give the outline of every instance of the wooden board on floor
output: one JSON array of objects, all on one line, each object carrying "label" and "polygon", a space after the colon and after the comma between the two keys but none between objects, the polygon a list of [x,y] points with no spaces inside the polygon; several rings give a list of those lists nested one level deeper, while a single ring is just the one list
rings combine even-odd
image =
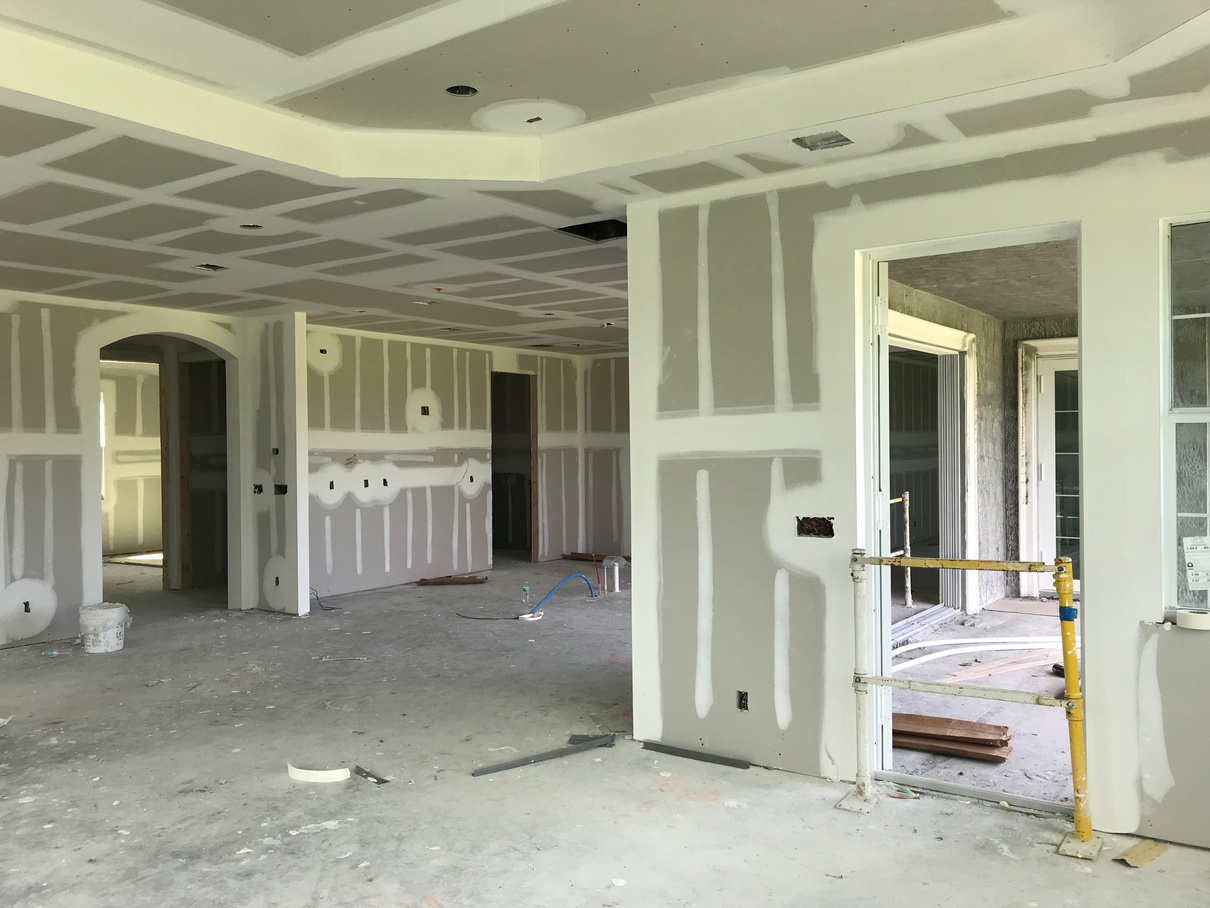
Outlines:
[{"label": "wooden board on floor", "polygon": [[1011,740],[1011,732],[1007,726],[995,725],[952,718],[903,713],[894,713],[892,727],[896,740],[900,734],[915,736],[933,737],[955,742],[981,745],[1004,746]]},{"label": "wooden board on floor", "polygon": [[911,735],[894,732],[892,742],[895,747],[976,759],[988,762],[1004,763],[1012,752],[1011,745],[998,746],[975,744],[920,735]]},{"label": "wooden board on floor", "polygon": [[416,582],[418,586],[461,585],[482,584],[487,582],[486,578],[471,576],[448,576],[446,577],[422,579]]},{"label": "wooden board on floor", "polygon": [[1058,601],[1053,599],[1026,599],[1006,598],[983,607],[986,611],[1033,615],[1058,618]]}]

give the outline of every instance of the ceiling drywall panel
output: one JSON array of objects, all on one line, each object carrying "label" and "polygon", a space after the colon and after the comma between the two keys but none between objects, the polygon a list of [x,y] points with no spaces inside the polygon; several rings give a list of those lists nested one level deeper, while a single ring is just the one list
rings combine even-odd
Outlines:
[{"label": "ceiling drywall panel", "polygon": [[531,259],[514,262],[511,266],[523,270],[546,273],[551,273],[598,266],[619,264],[626,262],[626,250],[624,246],[611,245],[592,248],[568,254]]},{"label": "ceiling drywall panel", "polygon": [[250,256],[249,260],[289,267],[302,267],[346,259],[360,258],[385,252],[389,250],[364,244],[333,239]]},{"label": "ceiling drywall panel", "polygon": [[136,188],[148,188],[198,176],[230,167],[229,163],[128,137],[120,137],[51,163],[52,168]]},{"label": "ceiling drywall panel", "polygon": [[346,263],[326,268],[320,269],[323,273],[339,276],[347,276],[377,272],[400,268],[431,261],[431,259],[409,253],[400,253],[393,255],[365,261]]},{"label": "ceiling drywall panel", "polygon": [[34,292],[47,292],[79,283],[86,278],[80,275],[74,275],[62,272],[36,270],[0,265],[0,288],[17,291]]},{"label": "ceiling drywall panel", "polygon": [[0,221],[28,225],[43,222],[124,202],[125,198],[59,183],[43,183],[0,198]]},{"label": "ceiling drywall panel", "polygon": [[1081,90],[1067,89],[1030,98],[1007,102],[950,114],[949,119],[965,136],[980,136],[1077,119],[1087,117],[1095,107],[1105,102]]},{"label": "ceiling drywall panel", "polygon": [[0,156],[12,156],[43,147],[87,131],[89,127],[57,118],[0,105]]},{"label": "ceiling drywall panel", "polygon": [[283,213],[284,217],[311,223],[319,223],[401,207],[422,201],[430,197],[420,193],[405,189],[390,189],[304,207]]},{"label": "ceiling drywall panel", "polygon": [[171,295],[145,299],[140,301],[148,305],[163,306],[174,308],[191,309],[209,306],[234,300],[239,297],[228,294],[193,292],[184,292]]},{"label": "ceiling drywall panel", "polygon": [[212,230],[205,230],[164,242],[163,245],[204,253],[221,254],[241,252],[298,242],[316,238],[316,234],[298,231],[280,235],[257,232],[229,233]]},{"label": "ceiling drywall panel", "polygon": [[150,203],[61,228],[68,231],[111,239],[127,241],[200,227],[215,216],[211,213]]},{"label": "ceiling drywall panel", "polygon": [[266,171],[254,171],[193,188],[177,194],[182,197],[216,204],[238,209],[256,209],[341,191],[338,187],[320,186],[282,175]]},{"label": "ceiling drywall panel", "polygon": [[311,3],[301,10],[297,0],[159,0],[164,4],[232,31],[296,55],[307,55],[364,31],[394,20],[430,5],[435,0],[355,0],[351,2],[333,2]]},{"label": "ceiling drywall panel", "polygon": [[[653,94],[781,69],[799,70],[856,57],[915,41],[1003,20],[1009,16],[994,0],[885,0],[877,4],[855,4],[847,0],[763,0],[759,3],[738,3],[733,0],[664,0],[643,3],[569,0],[453,39],[285,101],[285,107],[312,117],[358,126],[435,129],[470,129],[474,112],[489,104],[527,98],[550,98],[582,109],[594,120],[651,106]],[[475,98],[451,97],[444,89],[455,84],[473,84],[480,92]]]},{"label": "ceiling drywall panel", "polygon": [[682,167],[634,175],[634,179],[660,192],[669,193],[686,191],[740,179],[739,174],[707,161]]},{"label": "ceiling drywall panel", "polygon": [[395,242],[415,246],[435,245],[462,240],[501,234],[540,227],[538,223],[511,216],[484,218],[406,233],[387,238]]},{"label": "ceiling drywall panel", "polygon": [[107,301],[125,301],[162,293],[162,288],[149,284],[125,281],[109,281],[87,285],[67,291],[65,295],[94,300]]},{"label": "ceiling drywall panel", "polygon": [[569,193],[557,190],[520,190],[518,191],[488,191],[488,195],[572,219],[590,217],[600,214],[591,200]]},{"label": "ceiling drywall panel", "polygon": [[1003,320],[1076,315],[1078,310],[1078,248],[1075,239],[893,261],[889,267],[891,280],[936,295]]},{"label": "ceiling drywall panel", "polygon": [[1210,47],[1204,47],[1147,72],[1134,76],[1130,80],[1130,97],[1136,99],[1199,92],[1210,85]]},{"label": "ceiling drywall panel", "polygon": [[448,247],[443,250],[478,260],[498,260],[589,247],[588,241],[555,231],[542,231],[517,234],[504,238]]}]

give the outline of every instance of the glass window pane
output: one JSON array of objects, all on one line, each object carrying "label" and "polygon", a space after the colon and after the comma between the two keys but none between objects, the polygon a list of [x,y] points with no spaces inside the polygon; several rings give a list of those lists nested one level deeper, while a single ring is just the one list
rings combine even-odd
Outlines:
[{"label": "glass window pane", "polygon": [[1202,515],[1207,514],[1207,474],[1208,466],[1207,425],[1200,423],[1184,423],[1176,425],[1176,492],[1178,513]]},{"label": "glass window pane", "polygon": [[1174,407],[1204,407],[1210,403],[1207,387],[1207,319],[1203,318],[1173,320],[1173,343]]},{"label": "glass window pane", "polygon": [[1074,370],[1065,370],[1055,372],[1055,387],[1056,411],[1071,412],[1079,412],[1079,397],[1078,372]]}]

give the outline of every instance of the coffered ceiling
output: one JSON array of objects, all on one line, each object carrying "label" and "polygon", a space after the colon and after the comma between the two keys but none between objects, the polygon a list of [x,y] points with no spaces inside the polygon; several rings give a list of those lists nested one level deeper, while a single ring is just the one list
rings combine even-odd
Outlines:
[{"label": "coffered ceiling", "polygon": [[[668,194],[794,171],[827,173],[862,158],[913,167],[1012,135],[1015,145],[1088,140],[1141,118],[1210,116],[1210,0],[893,0],[864,4],[838,0],[365,0],[337,3],[315,0],[0,0],[0,290],[241,313],[300,310],[317,322],[500,344],[586,351],[623,350],[627,326],[626,239],[593,244],[556,228],[626,215],[628,205]],[[852,144],[811,152],[791,139],[835,130]],[[450,95],[452,85],[472,85],[474,95]]]}]

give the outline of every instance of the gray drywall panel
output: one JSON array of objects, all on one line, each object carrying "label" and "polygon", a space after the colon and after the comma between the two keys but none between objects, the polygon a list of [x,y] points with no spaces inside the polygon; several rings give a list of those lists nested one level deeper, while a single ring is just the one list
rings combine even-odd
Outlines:
[{"label": "gray drywall panel", "polygon": [[408,345],[398,341],[392,341],[388,343],[387,361],[390,373],[389,406],[390,427],[392,431],[403,431],[407,425],[406,411],[407,401],[407,378],[409,366],[408,353]]},{"label": "gray drywall panel", "polygon": [[489,383],[490,355],[483,351],[467,351],[468,362],[465,376],[469,381],[469,396],[471,411],[470,421],[467,427],[471,429],[486,430],[490,428],[490,396]]},{"label": "gray drywall panel", "polygon": [[364,338],[360,340],[360,424],[363,431],[383,431],[385,427],[384,354],[382,342],[378,339]]},{"label": "gray drywall panel", "polygon": [[1210,780],[1206,773],[1206,756],[1210,751],[1210,725],[1206,721],[1205,692],[1210,689],[1210,660],[1206,656],[1210,633],[1165,626],[1143,625],[1141,632],[1142,653],[1139,698],[1141,767],[1143,784],[1144,819],[1137,834],[1204,847],[1210,847],[1210,832],[1205,823],[1210,812]]},{"label": "gray drywall panel", "polygon": [[772,410],[774,402],[773,381],[772,251],[769,207],[764,195],[719,201],[711,205],[708,237],[710,324],[710,337],[715,409]]},{"label": "gray drywall panel", "polygon": [[[431,355],[431,368],[432,378],[431,389],[441,402],[442,414],[442,429],[454,429],[454,348],[441,346],[422,347],[418,345],[413,345],[413,351],[419,363],[423,368],[425,356]],[[425,387],[423,377],[416,387]]]},{"label": "gray drywall panel", "polygon": [[356,370],[354,360],[354,337],[333,331],[333,336],[340,349],[340,367],[331,373],[328,380],[329,384],[331,429],[351,431],[355,426],[355,401],[356,387],[355,382]]},{"label": "gray drywall panel", "polygon": [[0,367],[0,430],[11,430],[13,426],[12,419],[12,393],[13,371],[11,358],[12,340],[12,326],[13,314],[0,309],[0,357],[4,361]]},{"label": "gray drywall panel", "polygon": [[40,316],[42,307],[22,306],[18,337],[21,360],[21,398],[23,414],[23,425],[26,430],[47,430],[47,425],[44,393],[45,377],[43,370],[44,347],[43,342],[44,333]]},{"label": "gray drywall panel", "polygon": [[[814,576],[789,576],[789,702],[794,713],[783,731],[775,714],[774,649],[774,594],[778,565],[771,559],[764,542],[772,457],[711,460],[664,460],[659,463],[660,568],[660,655],[664,722],[661,743],[753,761],[758,764],[821,775],[823,638],[826,602],[822,583]],[[700,470],[708,473],[713,561],[703,569],[713,585],[709,685],[713,703],[700,715],[696,688],[699,669],[699,575],[697,477]],[[749,693],[749,711],[737,710],[737,690]]]},{"label": "gray drywall panel", "polygon": [[307,399],[308,425],[310,429],[325,429],[324,384],[324,376],[313,368],[307,368]]},{"label": "gray drywall panel", "polygon": [[[817,408],[821,402],[820,381],[817,366],[815,315],[816,302],[814,298],[812,273],[815,238],[815,223],[820,191],[813,187],[780,192],[778,203],[784,273],[786,325],[792,400],[797,408]],[[826,189],[822,191],[830,196],[833,191]]]},{"label": "gray drywall panel", "polygon": [[622,523],[625,518],[620,458],[621,450],[614,448],[594,448],[585,450],[586,468],[586,494],[585,498],[587,538],[586,543],[590,551],[600,555],[630,554],[622,551]]},{"label": "gray drywall panel", "polygon": [[628,434],[630,426],[629,411],[630,395],[629,372],[629,358],[623,358],[612,358],[610,362],[616,364],[613,368],[613,381],[615,388],[616,410],[616,422],[615,431]]},{"label": "gray drywall panel", "polygon": [[560,375],[563,386],[563,407],[562,416],[564,431],[576,431],[579,425],[578,414],[578,384],[579,374],[572,362],[564,360],[559,360]]},{"label": "gray drywall panel", "polygon": [[697,207],[663,211],[660,216],[660,251],[662,275],[662,346],[663,360],[659,389],[659,410],[661,414],[696,413],[698,409],[698,220],[699,212]]},{"label": "gray drywall panel", "polygon": [[611,432],[610,415],[610,378],[608,361],[599,359],[591,362],[585,373],[586,430],[591,433]]}]

